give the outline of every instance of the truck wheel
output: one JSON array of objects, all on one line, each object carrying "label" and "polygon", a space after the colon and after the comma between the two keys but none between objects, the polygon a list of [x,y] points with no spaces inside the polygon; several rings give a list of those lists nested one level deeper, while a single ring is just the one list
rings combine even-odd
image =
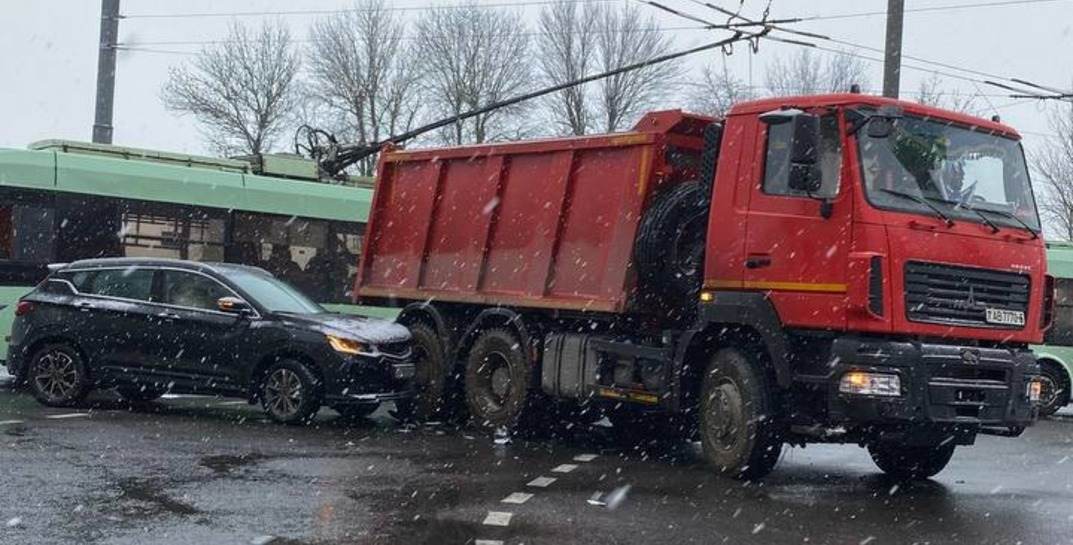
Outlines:
[{"label": "truck wheel", "polygon": [[1042,385],[1040,400],[1040,416],[1051,416],[1070,402],[1070,382],[1063,371],[1054,362],[1048,361],[1040,361]]},{"label": "truck wheel", "polygon": [[875,464],[884,472],[899,479],[908,480],[920,480],[929,478],[939,473],[947,466],[957,446],[951,443],[932,446],[905,446],[893,443],[873,443],[868,446],[868,450]]},{"label": "truck wheel", "polygon": [[701,393],[699,433],[705,458],[720,473],[739,479],[752,480],[762,478],[774,469],[782,449],[782,441],[774,415],[773,396],[767,378],[759,368],[737,349],[729,348],[717,351],[705,372]]},{"label": "truck wheel", "polygon": [[465,378],[466,402],[471,414],[478,424],[489,428],[514,427],[520,420],[527,401],[531,371],[519,340],[510,332],[504,329],[490,329],[480,334],[472,348],[467,359]]},{"label": "truck wheel", "polygon": [[681,309],[693,304],[700,289],[704,255],[707,205],[704,188],[698,180],[679,184],[656,196],[642,219],[638,229],[635,251],[635,259],[641,291],[644,297],[668,309]]},{"label": "truck wheel", "polygon": [[90,389],[90,382],[84,361],[78,351],[71,345],[62,342],[44,345],[32,355],[25,374],[26,380],[35,398],[43,405],[54,407],[68,407],[76,405],[86,396]]},{"label": "truck wheel", "polygon": [[458,403],[455,399],[455,388],[451,387],[450,369],[444,345],[435,329],[427,324],[419,322],[408,326],[411,332],[415,370],[414,384],[415,394],[413,398],[395,401],[396,410],[392,415],[400,420],[407,421],[413,420],[426,421],[445,417],[453,413]]}]

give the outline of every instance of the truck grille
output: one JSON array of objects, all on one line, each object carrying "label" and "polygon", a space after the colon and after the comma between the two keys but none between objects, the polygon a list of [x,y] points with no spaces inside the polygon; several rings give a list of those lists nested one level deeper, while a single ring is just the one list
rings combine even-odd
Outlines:
[{"label": "truck grille", "polygon": [[974,326],[999,327],[1018,329],[1022,326],[1006,326],[987,323],[987,308],[1017,311],[1027,314],[1030,289],[1030,281],[1027,275],[1011,272],[919,262],[908,262],[905,267],[905,301],[907,318],[912,321]]}]

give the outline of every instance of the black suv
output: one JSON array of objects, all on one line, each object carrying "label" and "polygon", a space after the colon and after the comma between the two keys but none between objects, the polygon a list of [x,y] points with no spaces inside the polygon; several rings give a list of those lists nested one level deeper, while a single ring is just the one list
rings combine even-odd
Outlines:
[{"label": "black suv", "polygon": [[271,419],[288,424],[311,420],[323,403],[350,417],[368,415],[385,399],[406,403],[412,392],[413,365],[410,359],[410,334],[405,327],[383,320],[329,313],[289,285],[256,267],[159,259],[122,258],[86,260],[55,267],[45,281],[18,302],[9,351],[8,372],[27,385],[41,404],[66,407],[77,403],[94,387],[113,387],[129,401],[151,401],[167,392],[218,394],[260,400]]}]

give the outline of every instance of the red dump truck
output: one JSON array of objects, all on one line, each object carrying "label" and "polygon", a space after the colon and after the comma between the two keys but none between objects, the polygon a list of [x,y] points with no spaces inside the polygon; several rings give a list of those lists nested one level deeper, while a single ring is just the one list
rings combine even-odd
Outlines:
[{"label": "red dump truck", "polygon": [[403,307],[399,319],[414,331],[421,396],[411,411],[429,418],[464,406],[478,424],[511,427],[533,414],[572,404],[609,416],[617,428],[649,434],[660,428],[699,438],[706,458],[718,471],[741,478],[758,478],[773,470],[783,446],[824,441],[865,445],[881,470],[903,477],[927,478],[944,468],[958,445],[971,445],[979,433],[1016,436],[1035,420],[1040,383],[1029,343],[1039,342],[1048,326],[1052,298],[1038,216],[1018,133],[1004,124],[911,103],[853,93],[769,99],[739,104],[722,120],[674,111],[650,113],[628,133],[433,149],[388,149],[382,154],[355,292],[362,303]]}]

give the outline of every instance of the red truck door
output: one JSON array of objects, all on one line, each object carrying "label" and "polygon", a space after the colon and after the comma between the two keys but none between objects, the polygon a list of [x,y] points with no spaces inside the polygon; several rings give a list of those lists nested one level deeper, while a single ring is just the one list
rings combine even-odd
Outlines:
[{"label": "red truck door", "polygon": [[[846,269],[850,246],[852,210],[849,184],[842,183],[842,152],[838,115],[826,114],[821,119],[820,167],[822,178],[822,189],[812,197],[804,193],[790,189],[788,181],[792,124],[765,125],[755,118],[754,174],[747,223],[743,289],[768,291],[784,325],[840,329],[845,327],[845,305],[847,288]],[[821,214],[822,201],[814,197],[830,198],[830,216],[826,218]]]}]

